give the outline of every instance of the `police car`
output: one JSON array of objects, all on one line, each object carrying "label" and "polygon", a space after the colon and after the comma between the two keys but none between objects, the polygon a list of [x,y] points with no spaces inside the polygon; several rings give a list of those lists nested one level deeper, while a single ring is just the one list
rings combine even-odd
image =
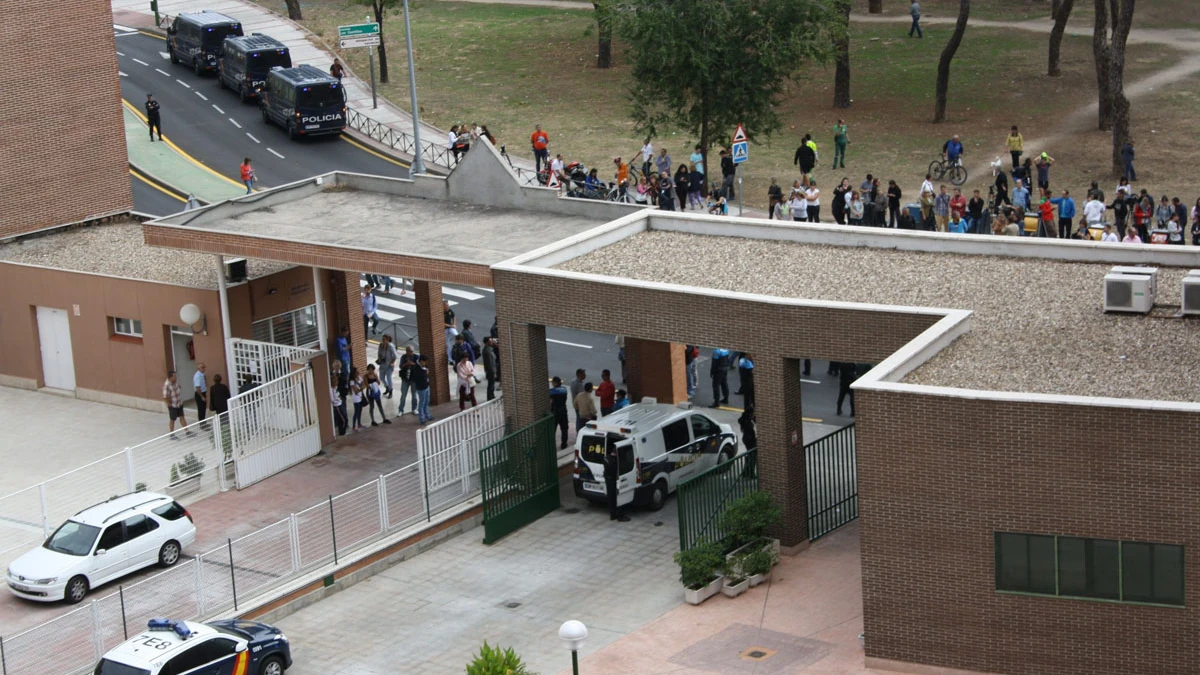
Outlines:
[{"label": "police car", "polygon": [[729,425],[717,422],[687,403],[676,406],[644,402],[625,407],[602,418],[588,423],[576,439],[574,476],[575,495],[596,502],[605,502],[607,498],[604,457],[609,450],[615,448],[618,466],[617,488],[619,505],[644,504],[655,510],[661,509],[668,494],[674,492],[679,483],[696,474],[734,457],[739,448],[737,435]]},{"label": "police car", "polygon": [[150,619],[146,630],[105,654],[93,671],[93,675],[281,675],[292,663],[288,639],[278,628],[259,622],[235,619],[203,623],[162,619]]}]

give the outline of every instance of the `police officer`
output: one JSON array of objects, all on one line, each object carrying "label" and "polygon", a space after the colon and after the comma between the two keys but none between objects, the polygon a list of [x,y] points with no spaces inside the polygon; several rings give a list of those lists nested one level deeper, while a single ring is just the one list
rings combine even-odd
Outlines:
[{"label": "police officer", "polygon": [[750,353],[742,353],[738,360],[737,364],[741,386],[741,393],[744,401],[743,408],[752,410],[755,406],[754,364]]},{"label": "police officer", "polygon": [[728,403],[729,391],[727,376],[731,361],[731,354],[728,349],[717,348],[712,351],[712,362],[710,366],[710,376],[712,380],[714,402],[711,407],[715,408]]},{"label": "police officer", "polygon": [[154,100],[153,95],[148,93],[145,105],[145,110],[149,127],[150,139],[153,143],[156,130],[160,141],[162,140],[161,129],[160,104]]},{"label": "police officer", "polygon": [[857,366],[853,363],[839,363],[839,392],[837,402],[837,415],[842,416],[843,401],[848,395],[850,400],[850,414],[854,417],[854,395],[850,385],[857,379]]},{"label": "police officer", "polygon": [[624,515],[618,505],[618,493],[617,484],[619,469],[617,450],[615,444],[609,443],[605,456],[605,483],[610,515],[610,520],[616,520],[620,522],[629,522],[630,518]]}]

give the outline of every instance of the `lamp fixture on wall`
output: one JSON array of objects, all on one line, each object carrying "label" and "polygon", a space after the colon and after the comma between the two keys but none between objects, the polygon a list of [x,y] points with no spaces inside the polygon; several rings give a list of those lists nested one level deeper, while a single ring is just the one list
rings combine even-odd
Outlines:
[{"label": "lamp fixture on wall", "polygon": [[202,323],[201,333],[207,337],[207,322],[206,317],[198,306],[191,303],[182,306],[179,315],[181,320],[194,331],[196,323]]}]

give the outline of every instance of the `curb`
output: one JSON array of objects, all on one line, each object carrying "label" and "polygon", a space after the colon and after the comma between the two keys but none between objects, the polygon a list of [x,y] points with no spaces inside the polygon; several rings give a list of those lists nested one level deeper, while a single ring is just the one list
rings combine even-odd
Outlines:
[{"label": "curb", "polygon": [[196,200],[202,206],[208,205],[212,202],[195,197],[191,192],[185,190],[146,171],[130,161],[129,164],[130,169],[138,174],[138,176],[164,190],[171,193],[185,202],[188,200],[189,196]]}]

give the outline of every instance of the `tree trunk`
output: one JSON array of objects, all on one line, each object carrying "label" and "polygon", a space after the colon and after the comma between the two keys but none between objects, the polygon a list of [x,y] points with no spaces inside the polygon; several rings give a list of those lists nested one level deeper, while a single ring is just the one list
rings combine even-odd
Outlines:
[{"label": "tree trunk", "polygon": [[602,69],[607,69],[611,67],[612,22],[609,8],[600,2],[593,2],[597,19],[598,37],[597,68]]},{"label": "tree trunk", "polygon": [[375,0],[373,4],[375,19],[379,25],[380,31],[380,45],[376,48],[379,64],[379,83],[386,83],[389,81],[388,74],[388,67],[386,49],[384,35],[384,8],[382,5],[382,0]]},{"label": "tree trunk", "polygon": [[1093,38],[1093,54],[1095,65],[1098,89],[1098,129],[1104,131],[1112,129],[1112,102],[1109,71],[1110,67],[1110,46],[1108,38],[1108,18],[1109,10],[1107,0],[1094,0],[1095,20]]},{"label": "tree trunk", "polygon": [[937,79],[935,112],[933,122],[937,123],[944,122],[946,118],[947,99],[951,61],[960,45],[967,25],[970,9],[970,0],[960,0],[959,12],[954,33],[940,55]]},{"label": "tree trunk", "polygon": [[1052,0],[1051,11],[1051,19],[1055,21],[1059,19],[1060,14],[1060,10],[1063,0]]},{"label": "tree trunk", "polygon": [[868,6],[868,10],[869,14],[882,14],[883,8],[883,0],[869,0]]},{"label": "tree trunk", "polygon": [[842,33],[834,37],[834,44],[836,52],[835,86],[833,106],[837,108],[849,108],[851,104],[850,85],[851,72],[850,67],[849,42],[849,22],[851,6],[850,0],[840,0],[840,9],[845,19]]},{"label": "tree trunk", "polygon": [[299,21],[303,19],[301,6],[300,4],[300,0],[284,0],[288,11],[288,18],[295,21]]},{"label": "tree trunk", "polygon": [[1048,59],[1048,76],[1057,78],[1061,75],[1059,66],[1061,45],[1066,25],[1073,8],[1074,0],[1055,0],[1056,9],[1055,22],[1050,37]]},{"label": "tree trunk", "polygon": [[1120,152],[1130,137],[1130,104],[1124,93],[1123,82],[1126,44],[1131,27],[1134,10],[1135,0],[1120,0],[1120,9],[1112,14],[1113,35],[1110,46],[1109,86],[1111,101],[1112,136],[1112,169],[1114,177],[1124,176],[1124,163]]}]

